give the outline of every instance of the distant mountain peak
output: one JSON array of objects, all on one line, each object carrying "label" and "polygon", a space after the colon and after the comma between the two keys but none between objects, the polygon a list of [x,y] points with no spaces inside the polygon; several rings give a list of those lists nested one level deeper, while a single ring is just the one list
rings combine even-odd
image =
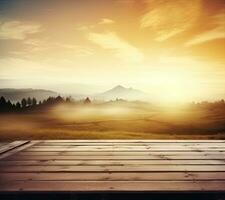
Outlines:
[{"label": "distant mountain peak", "polygon": [[131,88],[127,88],[121,85],[118,85],[114,87],[113,88],[102,93],[97,96],[99,98],[105,99],[107,100],[111,100],[119,98],[130,100],[136,100],[143,99],[145,95],[146,94],[141,91],[136,89]]},{"label": "distant mountain peak", "polygon": [[128,88],[126,88],[121,85],[118,85],[114,87],[110,90],[124,90]]}]

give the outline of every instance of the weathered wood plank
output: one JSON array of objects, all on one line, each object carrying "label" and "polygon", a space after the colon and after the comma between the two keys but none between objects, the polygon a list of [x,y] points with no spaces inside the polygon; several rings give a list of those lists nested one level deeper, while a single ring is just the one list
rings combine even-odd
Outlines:
[{"label": "weathered wood plank", "polygon": [[83,165],[88,166],[94,165],[107,166],[105,165],[114,166],[135,165],[135,166],[148,165],[203,165],[204,168],[204,165],[225,165],[225,160],[173,160],[116,160],[112,161],[109,157],[109,160],[38,160],[14,161],[16,160],[9,161],[3,160],[5,161],[0,161],[0,166],[52,166],[50,165],[57,166],[76,166]]},{"label": "weathered wood plank", "polygon": [[225,152],[225,145],[222,147],[223,146],[219,147],[203,147],[195,146],[197,147],[191,146],[193,147],[188,147],[182,146],[184,147],[172,146],[167,148],[166,146],[158,147],[151,146],[141,147],[134,146],[126,147],[113,146],[107,147],[97,147],[79,146],[60,146],[62,147],[54,146],[50,147],[44,146],[35,146],[32,148],[27,149],[27,151],[39,151],[37,150],[44,151],[63,151],[67,150],[76,151],[81,151],[88,150],[86,151],[93,150],[100,150],[104,151],[105,150],[107,151],[112,150],[116,150],[125,151],[129,150],[134,151],[132,150],[145,151],[149,151],[147,150],[156,151],[160,151],[158,150],[165,151],[165,149],[168,149],[170,151],[212,151]]},{"label": "weathered wood plank", "polygon": [[199,156],[203,155],[218,156],[224,156],[225,158],[225,152],[215,152],[207,151],[201,152],[197,151],[193,152],[173,152],[175,151],[167,152],[160,151],[154,152],[127,152],[129,151],[121,152],[113,152],[115,151],[107,152],[101,151],[93,152],[85,151],[81,152],[71,151],[53,151],[55,152],[49,151],[33,151],[35,152],[27,151],[22,151],[17,154],[17,156],[24,155],[30,156],[41,155],[47,155],[45,156],[52,155],[62,155],[60,156],[72,155],[77,156],[75,155],[94,156],[113,156],[117,155],[124,156],[138,156],[155,155],[159,155],[163,156],[170,155],[195,155]]},{"label": "weathered wood plank", "polygon": [[94,181],[51,181],[53,182],[45,181],[10,181],[0,185],[0,191],[42,191],[73,191],[73,192],[102,191],[106,192],[109,191],[133,191],[131,192],[140,191],[158,191],[162,192],[171,191],[189,191],[187,192],[196,191],[224,191],[225,185],[225,181],[137,181]]},{"label": "weathered wood plank", "polygon": [[118,166],[86,166],[82,165],[84,166],[22,166],[24,167],[18,166],[0,166],[0,172],[131,172],[129,171],[138,172],[144,172],[142,171],[149,172],[158,172],[162,171],[166,172],[171,171],[171,172],[178,171],[204,171],[225,172],[225,167],[220,165],[205,165],[204,167],[201,165],[148,165],[144,165],[134,166],[130,165]]},{"label": "weathered wood plank", "polygon": [[0,154],[1,154],[13,149],[28,143],[30,141],[15,141],[10,143],[9,143],[2,146],[0,146]]},{"label": "weathered wood plank", "polygon": [[120,145],[115,144],[113,145],[105,145],[106,143],[101,144],[103,145],[40,145],[40,144],[34,147],[39,148],[76,148],[166,148],[164,147],[173,148],[224,148],[225,145],[221,145],[223,144],[221,142],[218,146],[217,143],[213,143],[209,145],[207,144],[202,145],[198,145],[178,144],[171,145],[163,144],[163,143],[160,145],[144,144],[146,145],[134,145],[136,144],[130,145],[132,144],[126,145],[128,144]]},{"label": "weathered wood plank", "polygon": [[57,142],[58,143],[46,142],[42,142],[35,146],[38,147],[53,147],[51,146],[58,147],[76,146],[91,146],[89,147],[95,146],[99,147],[100,146],[119,146],[117,147],[126,146],[135,146],[139,147],[146,146],[157,146],[161,147],[166,145],[167,146],[186,146],[197,147],[208,147],[220,146],[224,147],[224,143],[93,143],[69,143],[61,142],[63,143]]},{"label": "weathered wood plank", "polygon": [[225,152],[225,147],[179,147],[175,146],[167,147],[166,146],[160,147],[149,146],[143,147],[137,147],[133,146],[127,147],[117,147],[119,146],[112,147],[114,146],[108,147],[94,147],[82,146],[78,146],[52,147],[36,147],[35,145],[35,147],[27,149],[27,151],[39,151],[37,150],[44,151],[62,151],[69,150],[73,151],[94,150],[107,150],[105,151],[113,150],[117,150],[124,151],[128,150],[149,151],[147,150],[155,151],[153,150],[159,151],[157,150],[165,151],[165,149],[167,149],[171,151],[221,151]]},{"label": "weathered wood plank", "polygon": [[195,151],[212,151],[220,152],[218,151],[225,152],[225,148],[204,148],[175,148],[177,147],[169,148],[165,148],[167,147],[161,148],[155,148],[151,147],[147,148],[100,148],[102,147],[96,148],[82,148],[78,147],[68,148],[42,148],[35,147],[25,150],[28,151],[66,151],[75,151],[77,152],[82,151],[103,151],[107,152],[112,151],[127,151],[131,152],[132,151],[136,152],[139,151],[143,152],[148,151],[146,152],[157,151]]},{"label": "weathered wood plank", "polygon": [[53,172],[49,173],[43,172],[45,173],[0,173],[0,180],[5,181],[11,181],[9,180],[18,181],[30,181],[28,180],[36,181],[67,181],[174,181],[195,180],[199,180],[199,181],[203,180],[207,181],[208,180],[225,180],[225,172],[159,172],[138,172],[140,173],[128,172],[125,173],[117,172],[112,173],[108,172],[100,172],[96,173],[90,172],[75,172],[71,173],[65,172]]},{"label": "weathered wood plank", "polygon": [[38,143],[40,141],[28,141],[27,143],[19,146],[9,151],[5,152],[2,154],[0,154],[0,160],[12,155],[16,154],[16,153],[21,151],[33,145]]},{"label": "weathered wood plank", "polygon": [[224,160],[224,156],[222,155],[215,156],[205,155],[197,156],[199,155],[174,155],[176,156],[170,155],[165,155],[167,156],[162,155],[158,155],[140,156],[116,156],[118,155],[112,156],[78,156],[80,155],[76,156],[60,156],[62,155],[48,156],[43,155],[39,156],[28,156],[22,155],[18,157],[17,155],[13,155],[4,159],[5,160],[50,160],[54,159],[55,160],[109,160],[107,159],[116,160],[162,160],[166,159],[171,160],[171,159],[180,160]]},{"label": "weathered wood plank", "polygon": [[79,140],[73,139],[75,140],[46,140],[43,142],[54,142],[52,143],[61,142],[72,142],[74,143],[79,142],[90,143],[94,142],[101,143],[125,143],[129,142],[136,143],[147,143],[145,142],[158,143],[192,143],[225,143],[225,140],[166,140],[168,139],[162,140],[152,140],[144,139],[140,140],[126,139],[116,140],[118,139],[104,140],[100,139],[86,140]]}]

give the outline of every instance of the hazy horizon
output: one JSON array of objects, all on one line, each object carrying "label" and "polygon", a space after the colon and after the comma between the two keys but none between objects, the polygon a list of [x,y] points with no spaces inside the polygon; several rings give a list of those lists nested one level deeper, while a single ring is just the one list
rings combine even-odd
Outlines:
[{"label": "hazy horizon", "polygon": [[118,85],[122,85],[127,88],[131,87],[149,93],[154,99],[177,102],[220,99],[225,97],[225,59],[224,55],[225,49],[225,0],[196,0],[192,1],[182,0],[115,0],[103,1],[99,0],[71,1],[48,0],[44,1],[10,0],[0,2],[0,88],[36,88],[53,90],[62,93],[70,93],[91,94],[106,91]]}]

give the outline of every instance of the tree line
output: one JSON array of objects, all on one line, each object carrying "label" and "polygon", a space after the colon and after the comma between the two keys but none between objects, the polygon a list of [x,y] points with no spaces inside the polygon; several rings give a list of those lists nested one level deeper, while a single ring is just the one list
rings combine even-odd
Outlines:
[{"label": "tree line", "polygon": [[49,97],[48,99],[41,101],[37,102],[37,99],[33,97],[34,98],[29,97],[27,98],[23,98],[22,100],[15,103],[13,103],[9,100],[6,100],[5,97],[2,96],[0,99],[0,112],[16,112],[28,110],[36,108],[52,106],[60,103],[71,102],[71,98],[68,97],[65,99],[60,96],[54,97]]},{"label": "tree line", "polygon": [[194,108],[205,110],[218,110],[218,109],[222,111],[224,111],[225,109],[225,103],[224,99],[221,100],[212,102],[204,101],[196,103],[193,102],[191,105],[193,109]]}]

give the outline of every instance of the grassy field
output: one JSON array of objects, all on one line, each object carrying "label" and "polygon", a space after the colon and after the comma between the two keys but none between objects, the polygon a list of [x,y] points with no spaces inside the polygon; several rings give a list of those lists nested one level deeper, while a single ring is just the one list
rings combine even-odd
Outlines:
[{"label": "grassy field", "polygon": [[12,114],[0,114],[0,141],[42,139],[225,139],[225,115],[224,111],[207,111],[192,109],[185,107],[154,107],[148,104],[138,103],[129,103],[109,104],[72,106],[59,106],[48,111],[41,111]]}]

